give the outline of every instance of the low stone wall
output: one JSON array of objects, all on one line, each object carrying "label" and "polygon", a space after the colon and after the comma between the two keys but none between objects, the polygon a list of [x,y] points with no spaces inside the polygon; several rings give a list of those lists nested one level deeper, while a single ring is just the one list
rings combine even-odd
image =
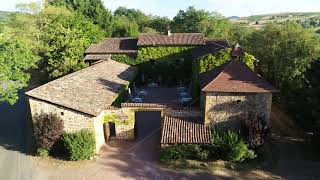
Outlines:
[{"label": "low stone wall", "polygon": [[124,108],[120,108],[122,109],[114,109],[106,110],[104,116],[105,118],[106,116],[105,122],[108,121],[108,115],[110,118],[111,123],[112,121],[112,119],[116,119],[115,126],[116,139],[127,140],[134,140],[135,136],[134,135],[134,128],[135,122],[134,115],[134,111],[130,109]]},{"label": "low stone wall", "polygon": [[200,108],[194,108],[190,107],[192,108],[165,108],[163,111],[163,116],[178,117],[203,117],[204,115],[204,111]]}]

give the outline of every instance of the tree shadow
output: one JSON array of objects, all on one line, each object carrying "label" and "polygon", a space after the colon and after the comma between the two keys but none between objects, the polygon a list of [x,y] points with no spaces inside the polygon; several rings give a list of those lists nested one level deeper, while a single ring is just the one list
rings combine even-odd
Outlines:
[{"label": "tree shadow", "polygon": [[33,152],[34,140],[32,134],[32,123],[31,118],[30,111],[27,99],[23,91],[18,92],[19,100],[13,105],[4,102],[0,102],[0,146],[8,150],[17,151],[26,154]]},{"label": "tree shadow", "polygon": [[159,159],[160,141],[160,131],[154,134],[146,140],[142,140],[129,143],[109,143],[104,147],[102,156],[98,163],[102,166],[104,171],[108,171],[112,170],[117,172],[120,176],[124,178],[143,179],[233,179],[220,176],[215,176],[208,172],[200,171],[202,172],[197,171],[194,173],[190,173],[180,172],[168,169],[163,167],[158,163]]},{"label": "tree shadow", "polygon": [[107,79],[99,78],[98,80],[100,84],[104,85],[105,89],[114,93],[118,93],[125,88],[125,85],[114,81],[111,81]]}]

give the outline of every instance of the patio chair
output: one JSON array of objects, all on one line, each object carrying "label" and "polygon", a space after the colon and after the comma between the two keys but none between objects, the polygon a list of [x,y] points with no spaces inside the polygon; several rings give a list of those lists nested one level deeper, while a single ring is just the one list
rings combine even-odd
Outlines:
[{"label": "patio chair", "polygon": [[142,98],[138,97],[135,97],[131,100],[135,103],[142,103],[143,102]]},{"label": "patio chair", "polygon": [[180,97],[189,97],[189,93],[187,92],[181,92],[179,93]]},{"label": "patio chair", "polygon": [[148,87],[153,88],[157,88],[158,86],[158,84],[154,82],[152,82],[148,84]]},{"label": "patio chair", "polygon": [[138,93],[139,96],[146,96],[147,95],[147,91],[143,89],[140,89],[140,91]]},{"label": "patio chair", "polygon": [[187,88],[183,86],[179,86],[181,87],[178,87],[178,91],[180,92],[184,92],[187,91]]}]

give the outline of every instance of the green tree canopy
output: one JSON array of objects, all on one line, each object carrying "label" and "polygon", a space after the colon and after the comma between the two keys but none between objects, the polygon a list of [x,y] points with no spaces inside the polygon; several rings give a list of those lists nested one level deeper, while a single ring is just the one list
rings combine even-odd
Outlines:
[{"label": "green tree canopy", "polygon": [[50,7],[43,11],[42,16],[46,17],[46,22],[44,26],[42,36],[42,40],[46,46],[45,51],[43,58],[47,66],[47,70],[49,74],[49,78],[53,79],[78,70],[85,66],[83,58],[84,52],[87,47],[92,43],[97,41],[103,38],[104,34],[102,30],[80,14],[75,14],[63,8],[58,8]]},{"label": "green tree canopy", "polygon": [[127,17],[130,21],[135,21],[139,27],[140,32],[145,27],[147,27],[147,22],[148,22],[150,18],[151,17],[146,15],[146,14],[139,10],[134,9],[130,9],[123,7],[119,7],[115,10],[114,15],[117,16],[123,16]]},{"label": "green tree canopy", "polygon": [[254,32],[248,37],[246,46],[251,54],[253,54],[256,58],[260,60],[258,64],[258,69],[263,75],[266,78],[276,86],[282,90],[291,90],[298,87],[301,87],[304,77],[305,71],[309,68],[312,61],[319,57],[319,41],[314,32],[305,29],[299,25],[290,23],[284,24],[271,24],[260,30]]},{"label": "green tree canopy", "polygon": [[39,58],[32,50],[28,45],[28,44],[24,42],[18,38],[10,36],[11,35],[1,33],[0,36],[0,101],[4,101],[13,104],[19,99],[17,94],[20,89],[26,87],[30,77],[25,71],[32,67],[35,67],[37,62]]},{"label": "green tree canopy", "polygon": [[148,22],[148,26],[151,28],[155,29],[158,32],[167,32],[169,26],[171,22],[171,20],[165,17],[153,16]]},{"label": "green tree canopy", "polygon": [[116,16],[115,19],[115,21],[112,33],[112,37],[137,37],[139,34],[139,28],[136,22],[135,21],[131,21],[125,16]]},{"label": "green tree canopy", "polygon": [[84,16],[88,18],[95,24],[97,24],[110,35],[111,30],[112,32],[113,17],[111,11],[107,10],[103,4],[101,0],[48,0],[48,5],[61,6],[66,7],[67,9],[76,11]]},{"label": "green tree canopy", "polygon": [[219,38],[226,37],[230,24],[229,20],[225,18],[220,14],[216,12],[210,12],[203,10],[198,10],[191,6],[186,11],[180,10],[177,15],[173,18],[173,22],[171,23],[171,27],[174,33],[175,32],[179,32],[196,33],[194,32],[203,33],[205,36],[210,37]]}]

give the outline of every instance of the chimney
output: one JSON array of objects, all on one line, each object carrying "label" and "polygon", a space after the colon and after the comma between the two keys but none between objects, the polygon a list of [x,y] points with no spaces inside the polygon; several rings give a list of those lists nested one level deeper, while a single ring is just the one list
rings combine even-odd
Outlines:
[{"label": "chimney", "polygon": [[171,29],[169,24],[167,27],[168,30],[167,35],[170,36],[171,36]]},{"label": "chimney", "polygon": [[244,56],[244,52],[240,45],[239,44],[238,42],[232,50],[230,54],[231,56],[231,60],[242,60],[243,56]]}]

